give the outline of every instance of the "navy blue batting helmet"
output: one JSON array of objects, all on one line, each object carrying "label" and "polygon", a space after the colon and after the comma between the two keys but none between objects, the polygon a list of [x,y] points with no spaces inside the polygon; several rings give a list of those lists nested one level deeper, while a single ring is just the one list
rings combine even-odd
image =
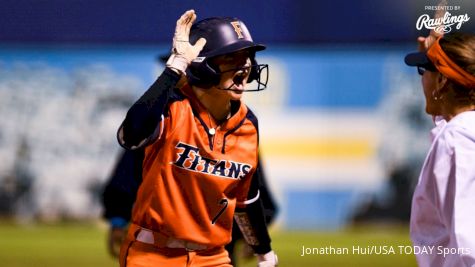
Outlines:
[{"label": "navy blue batting helmet", "polygon": [[252,38],[245,24],[240,20],[236,18],[226,17],[214,17],[202,20],[192,25],[189,39],[191,44],[195,44],[198,39],[205,38],[207,42],[197,58],[193,60],[186,70],[188,80],[191,85],[195,85],[206,88],[218,84],[220,80],[220,72],[218,68],[210,63],[210,59],[219,56],[232,53],[243,50],[247,50],[251,52],[250,57],[252,65],[249,77],[247,82],[257,81],[259,89],[249,90],[247,91],[253,91],[265,89],[267,82],[267,77],[265,77],[265,83],[261,82],[261,73],[263,69],[267,70],[268,66],[264,64],[257,64],[255,57],[255,52],[263,50],[266,48],[264,45],[255,43]]}]

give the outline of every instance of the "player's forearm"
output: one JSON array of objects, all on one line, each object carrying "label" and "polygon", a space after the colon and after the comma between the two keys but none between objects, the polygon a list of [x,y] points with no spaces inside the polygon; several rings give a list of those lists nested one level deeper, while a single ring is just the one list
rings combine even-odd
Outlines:
[{"label": "player's forearm", "polygon": [[256,201],[243,208],[236,208],[234,217],[246,241],[253,249],[256,254],[263,254],[267,253],[271,251],[271,240],[268,232],[261,201]]},{"label": "player's forearm", "polygon": [[142,141],[151,136],[155,131],[160,121],[168,100],[170,93],[175,87],[181,76],[167,67],[164,71],[152,85],[133,105],[129,110],[122,125],[122,129],[123,133],[122,137],[124,142],[127,146],[137,146]]}]

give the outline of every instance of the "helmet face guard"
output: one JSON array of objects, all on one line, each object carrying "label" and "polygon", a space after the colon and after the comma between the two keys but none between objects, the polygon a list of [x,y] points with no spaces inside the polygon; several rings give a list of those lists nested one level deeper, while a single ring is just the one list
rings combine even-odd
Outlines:
[{"label": "helmet face guard", "polygon": [[[251,92],[259,91],[263,90],[267,87],[268,75],[268,64],[257,64],[257,63],[247,67],[228,70],[224,72],[217,72],[218,76],[226,72],[238,72],[243,70],[250,69],[249,75],[247,79],[246,89],[240,91]],[[236,76],[234,79],[232,84],[227,88],[220,88],[223,90],[233,90],[232,87],[236,84],[240,84],[243,80],[238,78],[241,76]],[[248,90],[247,88],[252,88]]]},{"label": "helmet face guard", "polygon": [[259,91],[265,89],[267,85],[268,75],[268,64],[258,64],[255,58],[255,52],[266,49],[264,45],[254,43],[250,34],[247,28],[243,22],[236,18],[210,18],[200,21],[193,25],[190,31],[190,43],[194,44],[199,38],[204,38],[208,41],[196,59],[191,62],[186,71],[189,83],[204,88],[209,88],[220,83],[221,73],[218,67],[211,63],[211,59],[219,56],[233,53],[238,51],[245,50],[250,51],[251,69],[247,82],[250,83],[247,87],[252,88],[244,91]]},{"label": "helmet face guard", "polygon": [[[237,72],[244,69],[250,68],[250,72],[247,81],[246,88],[242,91],[259,91],[264,90],[267,86],[268,79],[269,73],[268,68],[268,64],[258,64],[254,58],[255,57],[251,57],[251,65],[245,68],[238,68],[227,70],[224,72],[219,71],[219,68],[210,63],[210,59],[202,61],[198,63],[192,62],[187,71],[187,76],[189,81],[191,85],[195,85],[204,88],[209,88],[220,83],[221,75],[222,73],[234,71]],[[195,64],[199,66],[190,67]],[[223,90],[232,90],[228,88]],[[230,86],[234,85],[234,83]]]},{"label": "helmet face guard", "polygon": [[256,61],[256,65],[252,65],[252,67],[250,75],[247,82],[249,83],[248,87],[251,88],[255,88],[253,89],[246,89],[243,91],[259,91],[263,90],[267,88],[268,79],[269,75],[269,71],[268,64],[257,64],[257,62]]}]

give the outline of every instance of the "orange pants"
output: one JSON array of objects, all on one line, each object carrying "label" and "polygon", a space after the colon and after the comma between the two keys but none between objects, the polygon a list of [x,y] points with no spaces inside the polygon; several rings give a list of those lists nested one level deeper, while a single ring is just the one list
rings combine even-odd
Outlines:
[{"label": "orange pants", "polygon": [[184,248],[175,248],[161,247],[154,244],[149,244],[135,240],[136,230],[133,229],[129,229],[129,233],[121,248],[120,257],[120,267],[158,267],[162,266],[173,267],[212,267],[232,267],[228,253],[223,247],[219,247],[202,250],[188,250]]}]

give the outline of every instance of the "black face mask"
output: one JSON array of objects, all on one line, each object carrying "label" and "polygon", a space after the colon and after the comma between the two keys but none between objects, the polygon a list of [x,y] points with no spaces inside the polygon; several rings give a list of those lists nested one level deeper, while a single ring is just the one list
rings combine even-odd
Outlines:
[{"label": "black face mask", "polygon": [[218,88],[224,90],[234,90],[230,89],[235,85],[242,84],[246,76],[245,71],[248,71],[250,67],[250,72],[247,81],[248,85],[246,86],[251,89],[238,90],[241,91],[250,92],[263,90],[267,87],[269,70],[268,72],[268,64],[258,64],[254,61],[256,64],[246,67],[233,69],[222,72],[218,72],[217,74],[221,75],[221,74],[232,71],[237,72],[241,71],[243,72],[242,76],[241,74],[234,75],[233,82],[228,88]]}]

